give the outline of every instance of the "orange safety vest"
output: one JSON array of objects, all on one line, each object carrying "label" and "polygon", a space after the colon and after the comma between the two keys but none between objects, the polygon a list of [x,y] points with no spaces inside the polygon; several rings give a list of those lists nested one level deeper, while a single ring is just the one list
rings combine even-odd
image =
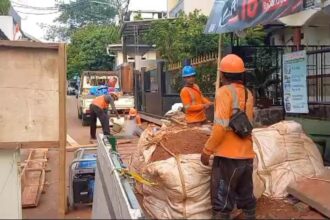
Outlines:
[{"label": "orange safety vest", "polygon": [[181,100],[183,104],[185,111],[185,116],[187,123],[203,122],[207,119],[205,113],[204,104],[209,103],[211,102],[205,98],[199,88],[198,85],[194,84],[193,87],[183,87],[180,93]]},{"label": "orange safety vest", "polygon": [[[211,135],[204,147],[203,152],[209,155],[213,154],[217,156],[235,159],[245,159],[254,158],[255,154],[253,150],[252,137],[241,138],[236,134],[229,128],[229,122],[231,117],[233,113],[233,109],[238,107],[242,110],[244,110],[245,102],[245,90],[243,85],[241,84],[232,83],[232,84],[221,87],[218,91],[216,95],[215,106],[215,114],[214,123]],[[253,119],[253,102],[254,104],[252,93],[248,90],[248,96],[246,104],[246,109],[245,111],[251,123]]]},{"label": "orange safety vest", "polygon": [[106,102],[104,97],[106,96],[103,95],[101,96],[99,96],[95,98],[92,102],[92,104],[96,105],[97,106],[102,109],[108,109],[109,105],[110,104]]}]

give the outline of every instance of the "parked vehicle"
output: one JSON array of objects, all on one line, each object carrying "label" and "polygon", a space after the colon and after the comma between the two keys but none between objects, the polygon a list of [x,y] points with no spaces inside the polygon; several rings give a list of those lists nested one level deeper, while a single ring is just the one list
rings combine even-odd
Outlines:
[{"label": "parked vehicle", "polygon": [[68,80],[67,85],[67,95],[76,95],[77,93],[78,86],[77,85],[77,81],[75,80]]},{"label": "parked vehicle", "polygon": [[[107,85],[108,81],[113,77],[117,78],[117,82],[113,91],[113,92],[117,94],[119,98],[115,103],[116,108],[120,115],[125,115],[123,114],[128,113],[129,109],[134,107],[134,96],[130,94],[126,94],[121,91],[121,86],[122,88],[120,76],[117,72],[107,71],[84,71],[81,76],[79,92],[78,97],[77,107],[78,113],[78,118],[82,120],[82,125],[85,126],[89,125],[90,117],[90,105],[96,96],[92,95],[90,91],[92,87],[103,85]],[[110,115],[110,119],[116,116],[109,105]],[[110,122],[111,125],[111,119]]]}]

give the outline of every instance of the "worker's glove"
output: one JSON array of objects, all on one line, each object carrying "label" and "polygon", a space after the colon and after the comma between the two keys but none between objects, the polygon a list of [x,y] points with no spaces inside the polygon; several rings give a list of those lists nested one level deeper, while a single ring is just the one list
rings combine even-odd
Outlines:
[{"label": "worker's glove", "polygon": [[210,155],[208,155],[203,152],[202,151],[201,157],[201,161],[203,165],[208,166],[209,166]]},{"label": "worker's glove", "polygon": [[115,101],[118,100],[118,96],[114,93],[110,93],[110,95]]}]

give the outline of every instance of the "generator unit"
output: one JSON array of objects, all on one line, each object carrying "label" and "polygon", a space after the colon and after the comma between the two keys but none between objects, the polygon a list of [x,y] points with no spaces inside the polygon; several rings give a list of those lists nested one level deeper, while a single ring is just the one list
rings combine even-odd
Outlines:
[{"label": "generator unit", "polygon": [[91,205],[93,201],[94,187],[95,175],[97,154],[96,153],[96,148],[79,148],[74,154],[74,159],[71,164],[69,168],[69,189],[68,204],[70,209],[75,209],[77,204],[86,204]]}]

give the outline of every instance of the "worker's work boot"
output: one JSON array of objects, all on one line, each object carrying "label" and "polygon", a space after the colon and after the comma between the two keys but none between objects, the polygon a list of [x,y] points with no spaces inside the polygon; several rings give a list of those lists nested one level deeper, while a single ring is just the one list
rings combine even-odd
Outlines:
[{"label": "worker's work boot", "polygon": [[256,210],[254,209],[250,209],[252,210],[243,210],[244,218],[245,219],[256,219]]},{"label": "worker's work boot", "polygon": [[213,211],[212,215],[212,219],[222,219],[229,220],[230,218],[230,213],[216,212]]}]

